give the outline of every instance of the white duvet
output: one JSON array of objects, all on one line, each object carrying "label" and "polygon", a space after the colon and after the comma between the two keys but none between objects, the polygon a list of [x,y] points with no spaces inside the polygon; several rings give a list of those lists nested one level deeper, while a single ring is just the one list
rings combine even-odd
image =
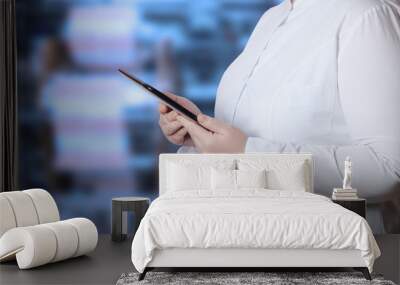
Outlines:
[{"label": "white duvet", "polygon": [[330,249],[359,249],[367,266],[371,272],[374,261],[380,255],[380,251],[373,236],[369,226],[365,219],[354,213],[341,207],[323,196],[304,192],[248,189],[239,191],[212,193],[193,191],[186,191],[167,193],[155,200],[142,220],[133,241],[132,248],[132,261],[136,269],[141,273],[152,258],[155,249],[176,248],[275,248]]}]

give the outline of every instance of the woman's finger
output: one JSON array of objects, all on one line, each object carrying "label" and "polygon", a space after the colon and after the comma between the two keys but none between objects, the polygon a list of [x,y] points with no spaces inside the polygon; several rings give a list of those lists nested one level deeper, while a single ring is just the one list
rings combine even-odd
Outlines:
[{"label": "woman's finger", "polygon": [[[170,112],[166,114],[160,114],[159,118],[160,126],[162,125],[169,124],[171,122],[172,122],[176,121],[176,118],[177,114],[169,114],[172,112]],[[175,118],[175,119],[171,119],[174,118]]]},{"label": "woman's finger", "polygon": [[170,98],[171,99],[175,101],[178,101],[178,98],[181,96],[178,96],[170,92],[165,92],[164,94]]},{"label": "woman's finger", "polygon": [[222,122],[214,118],[207,116],[203,114],[199,114],[197,117],[199,124],[206,128],[207,129],[213,132],[223,134],[228,127],[229,129],[229,126]]},{"label": "woman's finger", "polygon": [[184,97],[180,97],[178,96],[177,95],[176,102],[187,109],[193,113],[197,115],[201,113],[200,109],[191,101],[188,99]]},{"label": "woman's finger", "polygon": [[177,132],[170,136],[170,138],[174,143],[179,144],[183,144],[185,139],[185,137],[187,134],[187,130],[184,128],[182,128],[177,131]]},{"label": "woman's finger", "polygon": [[159,124],[160,127],[165,135],[171,135],[181,128],[184,126],[180,123],[180,122],[176,120],[172,122],[168,121],[165,117],[165,115],[160,115]]},{"label": "woman's finger", "polygon": [[197,115],[197,114],[201,113],[200,109],[191,101],[188,99],[184,97],[178,96],[172,93],[166,92],[165,94],[173,100],[175,101],[179,104],[186,108],[190,111]]},{"label": "woman's finger", "polygon": [[173,122],[171,121],[176,121],[176,116],[177,118],[178,114],[177,112],[172,110],[172,111],[169,112],[164,115],[167,120],[168,121]]},{"label": "woman's finger", "polygon": [[165,118],[165,115],[160,114],[159,119],[159,126],[162,128],[167,124],[170,122]]},{"label": "woman's finger", "polygon": [[163,127],[163,131],[165,135],[170,136],[174,135],[176,133],[181,129],[183,128],[183,126],[179,121],[175,121],[173,122],[169,122],[169,123],[164,125]]},{"label": "woman's finger", "polygon": [[207,142],[210,138],[211,133],[196,123],[183,117],[184,116],[178,116],[177,119],[186,129],[190,135],[192,139],[196,142],[197,141],[202,144]]},{"label": "woman's finger", "polygon": [[159,112],[162,114],[168,113],[170,110],[168,106],[162,103],[159,103]]}]

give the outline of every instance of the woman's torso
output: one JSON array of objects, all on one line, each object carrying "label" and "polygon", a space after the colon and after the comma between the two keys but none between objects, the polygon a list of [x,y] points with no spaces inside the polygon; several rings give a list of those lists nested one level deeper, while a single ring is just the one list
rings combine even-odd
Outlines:
[{"label": "woman's torso", "polygon": [[337,64],[339,50],[341,27],[349,13],[349,9],[362,9],[360,1],[344,0],[297,0],[293,9],[289,0],[269,11],[262,17],[244,50],[225,72],[218,89],[215,111],[216,117],[241,129],[249,136],[260,137],[275,141],[296,142],[320,144],[345,144],[350,139],[341,107],[337,79],[338,75]]}]

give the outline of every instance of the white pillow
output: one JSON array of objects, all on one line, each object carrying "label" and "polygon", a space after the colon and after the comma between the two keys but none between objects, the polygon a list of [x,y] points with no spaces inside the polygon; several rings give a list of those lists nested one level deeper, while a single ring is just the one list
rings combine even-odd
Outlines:
[{"label": "white pillow", "polygon": [[264,169],[260,170],[236,170],[236,176],[237,188],[267,188],[267,171]]},{"label": "white pillow", "polygon": [[167,165],[167,172],[166,187],[167,191],[174,191],[197,190],[211,190],[211,168],[220,169],[234,169],[235,165],[235,161],[215,161],[211,163],[204,162],[200,163],[195,162],[188,160],[181,160],[173,162],[171,160]]},{"label": "white pillow", "polygon": [[210,183],[209,174],[210,168],[208,167],[201,167],[190,165],[185,166],[185,165],[173,163],[170,163],[168,167],[167,189],[173,191],[181,191],[199,189],[210,189]]},{"label": "white pillow", "polygon": [[275,190],[308,191],[306,190],[310,188],[307,174],[309,170],[304,160],[282,159],[273,160],[249,159],[240,159],[237,161],[238,165],[238,169],[243,170],[257,170],[267,169],[267,188]]},{"label": "white pillow", "polygon": [[211,171],[211,189],[215,190],[222,189],[227,189],[232,190],[236,189],[236,170],[224,169],[218,169],[212,168]]},{"label": "white pillow", "polygon": [[243,188],[267,188],[267,178],[265,169],[259,170],[240,170],[218,169],[212,168],[211,173],[211,188],[214,190],[237,190]]}]

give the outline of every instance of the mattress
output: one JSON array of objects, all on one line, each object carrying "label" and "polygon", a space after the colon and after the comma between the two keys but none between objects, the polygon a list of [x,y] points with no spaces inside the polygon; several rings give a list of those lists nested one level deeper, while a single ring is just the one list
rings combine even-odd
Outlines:
[{"label": "mattress", "polygon": [[247,189],[238,191],[211,193],[195,191],[185,191],[166,193],[154,201],[141,222],[132,244],[132,261],[137,271],[142,272],[153,258],[156,250],[176,248],[183,249],[229,249],[308,249],[359,250],[366,266],[372,271],[374,260],[379,256],[380,252],[369,226],[364,218],[334,203],[326,197],[306,192],[253,189]]}]

